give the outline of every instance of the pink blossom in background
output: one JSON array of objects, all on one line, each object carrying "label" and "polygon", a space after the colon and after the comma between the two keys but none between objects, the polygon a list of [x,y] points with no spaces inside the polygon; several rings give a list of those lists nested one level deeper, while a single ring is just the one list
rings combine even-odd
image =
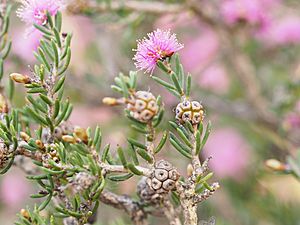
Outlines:
[{"label": "pink blossom in background", "polygon": [[[33,52],[37,50],[37,49],[39,45],[41,37],[42,39],[42,34],[39,30],[34,30],[29,36],[19,35],[12,35],[14,39],[13,41],[12,50],[13,53],[18,56],[23,60],[28,63],[31,63],[35,61],[35,56],[34,58]],[[20,33],[20,29],[14,31],[15,34]]]},{"label": "pink blossom in background", "polygon": [[194,73],[199,72],[206,66],[207,66],[216,55],[218,51],[219,47],[219,43],[217,35],[212,31],[208,29],[203,29],[201,33],[194,38],[189,38],[189,40],[185,40],[186,45],[181,54],[181,60],[186,71]]},{"label": "pink blossom in background", "polygon": [[299,129],[300,127],[300,115],[299,113],[291,112],[287,114],[284,119],[283,123],[283,127],[287,130]]},{"label": "pink blossom in background", "polygon": [[198,79],[198,84],[202,87],[206,89],[208,89],[218,94],[225,94],[229,89],[230,85],[230,81],[228,76],[225,70],[222,66],[218,65],[212,65],[201,73]]},{"label": "pink blossom in background", "polygon": [[145,70],[145,72],[152,74],[158,60],[166,58],[172,56],[176,52],[182,49],[183,45],[178,42],[175,34],[171,34],[170,30],[162,30],[158,29],[153,32],[148,34],[148,38],[145,38],[137,41],[137,46],[136,53],[133,59],[138,70]]},{"label": "pink blossom in background", "polygon": [[100,123],[103,124],[103,123],[107,123],[112,120],[114,115],[110,108],[108,107],[86,107],[77,107],[79,106],[75,107],[71,115],[70,122],[77,125],[82,127],[86,127],[93,126]]},{"label": "pink blossom in background", "polygon": [[18,209],[21,207],[25,200],[23,199],[29,199],[28,196],[31,192],[31,188],[29,184],[23,174],[15,170],[14,171],[10,171],[9,173],[2,177],[0,187],[0,194],[1,200],[5,205],[6,206],[13,209]]},{"label": "pink blossom in background", "polygon": [[267,13],[272,2],[273,1],[267,0],[269,1],[257,0],[223,0],[223,2],[221,6],[221,13],[227,24],[233,25],[241,21],[244,21],[252,25],[260,25],[264,23],[267,17]]},{"label": "pink blossom in background", "polygon": [[221,128],[223,129],[214,130],[211,134],[209,140],[205,146],[204,153],[205,157],[213,156],[210,162],[210,166],[217,176],[221,178],[231,178],[239,180],[243,178],[247,169],[247,167],[250,163],[250,147],[244,139],[238,132],[238,131],[231,128]]},{"label": "pink blossom in background", "polygon": [[17,16],[24,22],[32,29],[33,24],[44,25],[47,21],[47,17],[46,12],[48,11],[52,16],[56,15],[57,12],[63,8],[64,4],[62,0],[20,0],[21,4],[21,5],[17,10]]},{"label": "pink blossom in background", "polygon": [[296,16],[288,16],[283,18],[279,18],[271,22],[271,24],[269,27],[258,34],[258,38],[268,45],[274,46],[275,45],[296,44],[300,42],[300,17]]}]

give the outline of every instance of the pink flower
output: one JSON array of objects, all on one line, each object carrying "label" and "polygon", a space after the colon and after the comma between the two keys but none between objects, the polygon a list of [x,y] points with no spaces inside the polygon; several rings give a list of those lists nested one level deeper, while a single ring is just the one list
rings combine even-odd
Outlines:
[{"label": "pink flower", "polygon": [[208,89],[215,92],[215,93],[222,94],[226,93],[229,90],[230,86],[230,81],[228,75],[223,67],[219,65],[213,65],[208,68],[200,75],[199,80],[198,82],[201,87]]},{"label": "pink flower", "polygon": [[218,52],[219,46],[219,41],[217,35],[211,30],[204,27],[199,28],[195,27],[195,29],[199,29],[201,31],[198,33],[193,33],[193,37],[186,38],[185,44],[186,43],[185,47],[182,51],[181,58],[185,69],[190,72],[198,73],[211,63],[211,62],[216,56]]},{"label": "pink flower", "polygon": [[247,167],[250,163],[250,148],[242,136],[235,130],[231,128],[224,128],[217,130],[213,131],[208,141],[205,146],[204,153],[206,157],[212,156],[210,163],[212,169],[218,177],[225,178],[229,177],[238,180],[244,177]]},{"label": "pink flower", "polygon": [[265,29],[259,34],[258,38],[259,38],[264,41],[268,44],[275,45],[296,44],[300,42],[300,17],[294,16],[287,16],[287,17],[272,21],[271,25],[266,29]]},{"label": "pink flower", "polygon": [[32,188],[21,173],[15,170],[12,170],[2,178],[0,188],[0,194],[1,202],[2,202],[8,207],[12,209],[18,208],[23,204],[26,199],[26,198],[31,191]]},{"label": "pink flower", "polygon": [[268,8],[266,7],[270,5],[270,1],[264,2],[266,1],[258,0],[224,0],[223,4],[221,8],[221,12],[227,24],[233,25],[241,21],[244,21],[252,25],[262,25],[265,21]]},{"label": "pink flower", "polygon": [[33,52],[36,51],[40,43],[40,39],[42,38],[42,33],[38,30],[34,30],[31,34],[30,36],[18,35],[20,33],[20,29],[13,31],[17,35],[13,35],[13,41],[12,52],[23,60],[29,63],[31,63],[35,61],[35,56],[34,58]]},{"label": "pink flower", "polygon": [[34,24],[43,25],[47,23],[47,19],[46,12],[48,11],[52,16],[56,15],[57,12],[62,9],[63,5],[63,0],[20,0],[20,1],[22,5],[17,10],[17,16],[21,18],[21,20],[27,24],[28,26],[32,26]]},{"label": "pink flower", "polygon": [[136,53],[133,59],[135,62],[135,66],[140,70],[144,70],[147,72],[152,74],[158,60],[163,60],[168,57],[170,57],[176,52],[183,48],[183,45],[178,42],[175,34],[171,34],[170,30],[165,31],[158,29],[153,32],[148,34],[148,39],[146,38],[137,41],[137,46]]}]

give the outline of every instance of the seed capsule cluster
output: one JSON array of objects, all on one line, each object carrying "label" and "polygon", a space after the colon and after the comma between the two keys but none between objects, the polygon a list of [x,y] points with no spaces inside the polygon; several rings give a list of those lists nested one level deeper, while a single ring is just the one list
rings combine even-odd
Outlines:
[{"label": "seed capsule cluster", "polygon": [[8,153],[9,153],[7,148],[5,144],[3,143],[1,143],[0,146],[0,168],[6,167],[4,166],[6,165],[9,158],[8,157]]},{"label": "seed capsule cluster", "polygon": [[159,194],[149,186],[148,181],[147,183],[148,178],[144,177],[139,181],[139,182],[137,186],[137,193],[141,200],[147,203],[158,203],[163,199],[163,195]]},{"label": "seed capsule cluster", "polygon": [[151,189],[155,191],[156,193],[161,194],[167,193],[175,188],[177,182],[180,176],[178,172],[172,165],[172,164],[164,160],[159,160],[161,161],[156,162],[154,166],[154,170],[151,177],[147,180],[148,185],[152,188]]},{"label": "seed capsule cluster", "polygon": [[51,164],[50,166],[49,161],[51,158],[56,164],[60,163],[60,159],[58,154],[56,150],[53,148],[49,148],[51,149],[47,152],[43,153],[41,158],[42,160],[43,166],[47,168],[51,168]]},{"label": "seed capsule cluster", "polygon": [[127,108],[130,112],[130,115],[137,120],[143,123],[147,123],[148,122],[158,113],[159,107],[156,101],[156,100],[155,96],[151,93],[146,91],[137,91],[130,99],[128,105],[127,103]]},{"label": "seed capsule cluster", "polygon": [[54,129],[54,134],[53,134],[55,138],[60,139],[61,139],[63,135],[68,135],[73,133],[74,129],[73,125],[69,123],[65,122],[63,123]]},{"label": "seed capsule cluster", "polygon": [[195,101],[191,101],[185,100],[177,105],[176,110],[176,118],[178,121],[178,122],[182,124],[186,122],[187,121],[191,122],[193,124],[199,124],[204,118],[204,109],[202,105],[199,102]]}]

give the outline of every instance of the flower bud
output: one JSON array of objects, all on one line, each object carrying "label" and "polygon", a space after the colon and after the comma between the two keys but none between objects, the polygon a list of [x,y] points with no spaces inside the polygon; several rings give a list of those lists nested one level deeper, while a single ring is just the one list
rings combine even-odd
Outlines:
[{"label": "flower bud", "polygon": [[76,141],[74,137],[70,135],[64,135],[63,137],[62,135],[62,140],[69,143],[76,143]]},{"label": "flower bud", "polygon": [[26,84],[31,83],[30,77],[29,76],[17,73],[12,73],[11,75],[10,73],[10,78],[15,81],[15,82],[20,83]]},{"label": "flower bud", "polygon": [[35,142],[37,146],[41,149],[45,149],[43,148],[45,147],[42,141],[40,140],[36,140]]},{"label": "flower bud", "polygon": [[30,216],[28,211],[24,209],[21,209],[20,212],[21,216],[22,216],[27,219],[30,219]]},{"label": "flower bud", "polygon": [[286,169],[286,165],[279,161],[275,159],[269,159],[265,161],[265,165],[272,170],[277,171],[285,171]]},{"label": "flower bud", "polygon": [[30,137],[27,133],[23,132],[20,132],[20,136],[24,141],[28,142],[30,138]]},{"label": "flower bud", "polygon": [[74,135],[78,138],[85,143],[89,142],[88,141],[88,136],[86,130],[80,127],[75,127],[74,130]]},{"label": "flower bud", "polygon": [[192,176],[194,168],[193,170],[193,168],[192,164],[188,164],[187,169],[187,174],[189,177]]},{"label": "flower bud", "polygon": [[104,98],[103,98],[102,102],[107,105],[112,106],[118,105],[118,102],[116,98],[106,97]]}]

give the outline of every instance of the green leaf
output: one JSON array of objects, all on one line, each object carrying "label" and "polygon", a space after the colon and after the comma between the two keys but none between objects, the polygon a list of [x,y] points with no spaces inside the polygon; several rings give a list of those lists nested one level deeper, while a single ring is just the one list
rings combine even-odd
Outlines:
[{"label": "green leaf", "polygon": [[58,49],[54,41],[52,41],[51,44],[54,54],[54,59],[56,71],[58,69],[59,65],[59,56]]},{"label": "green leaf", "polygon": [[61,89],[64,84],[65,80],[65,76],[62,76],[57,82],[54,87],[53,89],[55,94],[56,93]]},{"label": "green leaf", "polygon": [[2,53],[2,55],[1,53],[2,59],[6,59],[11,49],[12,43],[10,40],[9,42],[5,47],[5,48]]},{"label": "green leaf", "polygon": [[206,130],[203,138],[201,143],[200,150],[201,151],[206,143],[208,139],[209,135],[211,131],[211,122],[209,121],[206,127]]},{"label": "green leaf", "polygon": [[137,167],[136,167],[131,163],[130,162],[127,166],[130,171],[136,175],[140,176],[143,175],[143,172],[137,169]]},{"label": "green leaf", "polygon": [[46,12],[47,20],[48,25],[49,23],[50,28],[53,28],[54,26],[52,18],[49,12],[49,11]]},{"label": "green leaf", "polygon": [[125,169],[126,167],[127,169],[127,161],[124,154],[123,149],[119,146],[117,149],[117,151],[119,158],[121,162]]},{"label": "green leaf", "polygon": [[115,175],[107,176],[108,179],[113,181],[118,182],[124,181],[129,179],[135,174],[129,173],[128,174],[122,175]]},{"label": "green leaf", "polygon": [[206,177],[201,178],[201,176],[197,177],[196,181],[197,185],[199,183],[203,183],[207,181],[211,178],[212,178],[213,174],[213,172],[210,173],[205,176]]},{"label": "green leaf", "polygon": [[170,69],[160,60],[157,61],[157,65],[163,72],[164,70],[164,72],[169,74],[170,73]]},{"label": "green leaf", "polygon": [[59,48],[61,48],[62,44],[61,46],[60,33],[59,32],[55,27],[53,30],[55,37],[56,42]]},{"label": "green leaf", "polygon": [[176,150],[184,156],[190,159],[192,158],[191,154],[182,149],[180,145],[178,145],[176,141],[174,139],[170,138],[170,143],[174,146]]},{"label": "green leaf", "polygon": [[137,147],[142,149],[147,150],[147,147],[146,146],[131,138],[129,138],[127,139],[129,143]]},{"label": "green leaf", "polygon": [[188,147],[192,148],[193,146],[191,142],[191,140],[190,142],[188,135],[187,137],[185,132],[184,132],[179,128],[177,128],[177,132],[181,138]]},{"label": "green leaf", "polygon": [[40,123],[46,126],[48,126],[48,124],[46,120],[37,113],[28,107],[26,109],[27,112],[31,117],[32,118],[38,123]]},{"label": "green leaf", "polygon": [[168,135],[167,131],[165,131],[159,143],[155,149],[154,152],[156,154],[160,152],[165,144],[167,139]]},{"label": "green leaf", "polygon": [[71,51],[70,46],[67,51],[65,63],[64,65],[58,74],[59,75],[63,74],[67,69],[70,63],[71,59]]},{"label": "green leaf", "polygon": [[191,148],[193,147],[189,147],[183,143],[171,132],[170,133],[170,138],[172,138],[182,149],[188,153],[192,152],[191,151]]},{"label": "green leaf", "polygon": [[43,50],[41,50],[43,49],[39,47],[38,50],[38,52],[43,64],[44,64],[49,72],[51,72],[51,67],[47,60]]},{"label": "green leaf", "polygon": [[189,97],[190,96],[191,88],[191,76],[192,75],[188,74],[186,84],[186,96]]},{"label": "green leaf", "polygon": [[152,76],[151,78],[156,81],[156,82],[169,89],[177,90],[176,89],[172,84],[170,84],[167,82],[155,76]]},{"label": "green leaf", "polygon": [[132,159],[135,165],[139,165],[139,161],[136,153],[135,147],[131,144],[129,144],[128,151],[128,152]]},{"label": "green leaf", "polygon": [[104,148],[101,158],[101,161],[104,162],[106,161],[110,148],[110,144],[107,144]]},{"label": "green leaf", "polygon": [[56,119],[57,115],[58,116],[60,108],[60,104],[59,100],[56,100],[54,104],[54,109],[52,117],[54,119]]},{"label": "green leaf", "polygon": [[51,49],[49,45],[48,47],[48,43],[47,43],[43,40],[40,41],[40,46],[42,49],[48,56],[51,60],[54,60],[54,52],[52,51],[52,47]]},{"label": "green leaf", "polygon": [[145,160],[149,163],[152,164],[153,163],[153,159],[148,153],[148,152],[142,149],[137,149],[137,153]]},{"label": "green leaf", "polygon": [[51,31],[46,28],[46,27],[38,25],[39,24],[34,24],[34,27],[43,33],[50,36],[52,35]]},{"label": "green leaf", "polygon": [[40,97],[47,105],[52,106],[53,104],[52,100],[47,97],[46,95],[42,94],[40,94]]},{"label": "green leaf", "polygon": [[65,40],[65,48],[62,55],[61,56],[60,60],[63,60],[67,55],[70,45],[72,36],[71,34],[67,34],[67,36]]},{"label": "green leaf", "polygon": [[201,147],[201,137],[200,132],[198,129],[196,132],[195,138],[196,144],[195,148],[196,152],[196,156],[197,155],[200,153]]},{"label": "green leaf", "polygon": [[161,122],[164,115],[164,109],[162,108],[159,112],[157,116],[154,118],[153,127],[156,128]]},{"label": "green leaf", "polygon": [[59,10],[55,16],[55,25],[56,29],[60,32],[61,31],[62,23],[62,15],[60,11]]},{"label": "green leaf", "polygon": [[182,89],[179,83],[178,79],[175,74],[176,73],[172,73],[171,76],[171,78],[177,91],[180,96],[183,96],[184,94]]},{"label": "green leaf", "polygon": [[49,193],[48,197],[47,198],[38,208],[39,211],[41,211],[47,207],[47,206],[50,202],[52,198],[52,193]]}]

